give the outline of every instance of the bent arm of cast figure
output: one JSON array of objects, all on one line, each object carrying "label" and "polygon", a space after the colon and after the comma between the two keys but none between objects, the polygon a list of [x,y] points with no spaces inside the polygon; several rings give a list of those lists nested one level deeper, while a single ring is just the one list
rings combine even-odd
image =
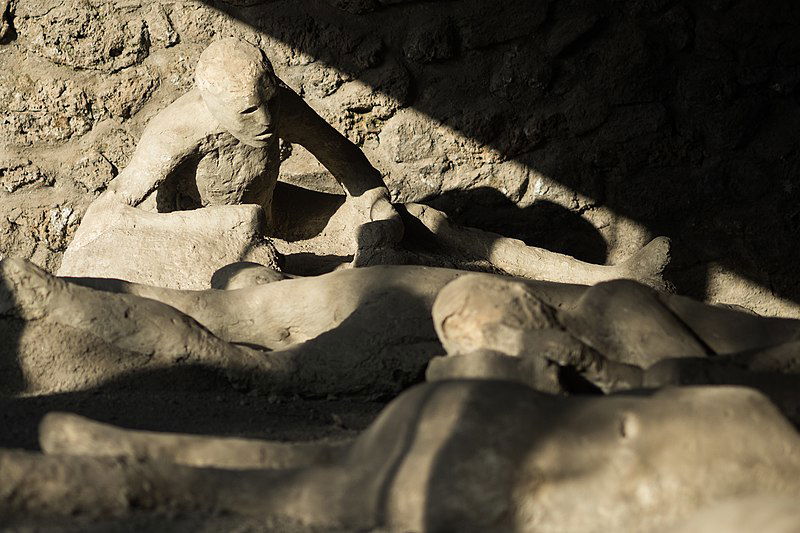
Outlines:
[{"label": "bent arm of cast figure", "polygon": [[328,170],[340,184],[347,195],[351,205],[359,212],[358,219],[363,222],[356,237],[358,252],[355,259],[356,263],[368,264],[370,260],[362,258],[369,255],[369,249],[394,244],[400,241],[404,232],[402,220],[390,201],[390,195],[380,173],[369,161],[359,148],[316,113],[302,98],[289,88],[282,84],[276,97],[279,111],[278,132],[284,140],[302,145]]},{"label": "bent arm of cast figure", "polygon": [[156,190],[172,172],[176,168],[191,155],[197,151],[201,142],[209,136],[222,131],[218,124],[207,110],[197,89],[192,89],[167,107],[150,120],[142,135],[130,162],[124,170],[110,183],[106,193],[131,206],[137,206],[150,194]]},{"label": "bent arm of cast figure", "polygon": [[701,303],[685,297],[660,294],[647,287],[629,280],[615,280],[596,285],[586,290],[574,307],[561,313],[558,319],[574,336],[604,355],[612,359],[646,368],[662,359],[676,357],[704,357],[764,348],[796,340],[800,334],[800,320],[768,318]]},{"label": "bent arm of cast figure", "polygon": [[[800,374],[800,320],[758,316],[705,304],[680,296],[659,294],[647,288],[628,281],[619,280],[598,285],[587,290],[575,308],[561,312],[559,316],[568,326],[570,333],[598,350],[584,346],[584,351],[593,353],[590,366],[577,359],[563,360],[607,392],[644,386],[650,388],[670,385],[751,383],[758,388],[759,375],[794,376]],[[633,350],[619,350],[619,340],[630,347],[639,343]],[[631,364],[623,363],[620,358],[638,361]]]},{"label": "bent arm of cast figure", "polygon": [[607,358],[573,337],[567,332],[561,329],[520,330],[503,324],[493,324],[484,329],[483,338],[490,341],[491,348],[508,355],[525,360],[545,360],[563,367],[569,367],[573,369],[605,393],[641,388],[645,379],[643,370],[637,366],[616,361]]},{"label": "bent arm of cast figure", "polygon": [[308,150],[338,181],[348,196],[358,197],[370,191],[378,191],[388,197],[388,191],[382,180],[380,172],[372,166],[360,149],[321,117],[298,95],[285,85],[281,84],[277,95],[278,121],[278,135],[289,142],[299,144]]}]

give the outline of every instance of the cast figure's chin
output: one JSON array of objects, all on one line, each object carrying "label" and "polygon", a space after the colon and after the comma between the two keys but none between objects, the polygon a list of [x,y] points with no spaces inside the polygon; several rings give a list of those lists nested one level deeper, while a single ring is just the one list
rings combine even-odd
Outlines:
[{"label": "cast figure's chin", "polygon": [[273,134],[268,134],[264,135],[260,135],[255,137],[236,137],[240,142],[251,147],[258,148],[264,148],[268,146],[271,142],[273,138]]}]

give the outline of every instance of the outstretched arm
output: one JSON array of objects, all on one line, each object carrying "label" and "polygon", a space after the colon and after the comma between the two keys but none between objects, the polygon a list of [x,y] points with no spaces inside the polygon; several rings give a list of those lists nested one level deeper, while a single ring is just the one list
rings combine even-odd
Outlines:
[{"label": "outstretched arm", "polygon": [[283,139],[303,146],[317,158],[319,162],[327,168],[343,188],[364,224],[358,228],[357,238],[359,251],[394,243],[402,238],[403,226],[399,215],[391,205],[389,191],[382,179],[381,174],[368,160],[359,148],[317,114],[302,98],[282,83],[275,98],[278,117],[278,133]]},{"label": "outstretched arm", "polygon": [[301,145],[314,155],[322,165],[326,167],[341,185],[348,196],[360,196],[369,191],[379,190],[388,197],[388,191],[382,180],[380,172],[372,166],[359,148],[317,114],[302,98],[291,89],[281,84],[277,95],[278,125],[279,135],[287,141]]},{"label": "outstretched arm", "polygon": [[201,141],[216,131],[219,127],[210,115],[196,90],[192,90],[160,112],[150,121],[145,129],[129,164],[109,185],[107,195],[132,206],[137,206],[150,194],[158,188],[176,167],[197,151]]}]

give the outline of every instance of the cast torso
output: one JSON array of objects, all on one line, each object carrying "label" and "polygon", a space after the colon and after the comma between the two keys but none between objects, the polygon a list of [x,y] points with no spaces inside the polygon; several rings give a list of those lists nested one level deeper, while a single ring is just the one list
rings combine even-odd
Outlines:
[{"label": "cast torso", "polygon": [[196,155],[183,162],[167,179],[155,193],[155,202],[146,202],[155,210],[162,212],[194,209],[207,206],[219,205],[259,204],[263,206],[268,213],[274,188],[278,175],[280,162],[277,137],[265,148],[255,148],[241,143],[229,133],[217,133],[203,140]]}]

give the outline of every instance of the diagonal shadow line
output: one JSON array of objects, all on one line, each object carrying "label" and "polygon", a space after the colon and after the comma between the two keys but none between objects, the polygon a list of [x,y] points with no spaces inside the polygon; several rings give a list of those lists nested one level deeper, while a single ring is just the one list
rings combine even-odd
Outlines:
[{"label": "diagonal shadow line", "polygon": [[[706,105],[697,121],[682,124],[693,111],[692,95],[686,96],[685,79],[699,63],[706,62],[690,39],[688,47],[670,57],[660,40],[649,49],[631,51],[631,57],[594,57],[608,52],[609,42],[636,43],[641,29],[609,0],[588,21],[562,13],[569,2],[506,3],[487,10],[486,4],[476,0],[400,3],[355,16],[323,2],[228,2],[203,0],[207,5],[245,23],[269,38],[283,43],[400,101],[413,100],[410,107],[484,145],[509,154],[509,158],[553,179],[596,204],[643,225],[652,235],[665,235],[673,239],[675,269],[672,277],[680,292],[702,299],[705,295],[704,269],[713,261],[781,297],[800,303],[800,285],[793,283],[791,269],[776,268],[770,262],[793,256],[798,213],[793,207],[796,194],[778,195],[778,202],[792,218],[781,225],[769,225],[764,215],[774,207],[775,194],[756,201],[716,201],[732,185],[749,190],[780,190],[776,176],[771,184],[757,185],[758,175],[737,185],[735,176],[712,183],[714,176],[726,172],[725,158],[734,156],[753,140],[753,132],[738,139],[722,136],[700,162],[691,152],[696,128],[703,128],[708,137],[729,118],[721,108],[728,104],[744,106],[742,123],[775,111],[777,104],[763,101],[761,93],[752,92],[716,107]],[[531,85],[525,99],[506,102],[489,90],[491,72],[477,55],[483,53],[499,62],[510,49],[526,56],[515,65],[523,69],[550,55],[525,55],[550,46],[547,35],[569,33],[571,26],[581,26],[562,48],[549,52],[559,61],[583,62],[594,74],[567,73],[589,88],[581,94],[585,101],[560,107],[552,102],[573,99],[570,93],[544,96]],[[419,65],[407,59],[402,47],[419,28],[446,28],[462,36],[453,42],[453,58]],[[363,40],[377,35],[385,45],[382,55],[411,73],[411,88],[372,79],[371,70],[355,64],[350,52]],[[551,110],[569,125],[541,144],[531,141],[516,147],[507,133],[524,130],[537,106]],[[495,25],[507,28],[507,39],[497,44],[480,42]],[[711,17],[687,2],[667,2],[683,6],[691,18]],[[614,117],[625,114],[641,131],[613,131],[626,126]],[[426,91],[442,78],[452,80],[446,92]],[[486,103],[496,106],[497,114],[484,120]],[[548,80],[549,90],[562,92],[565,87]],[[665,8],[652,14],[647,21],[669,14]],[[553,64],[553,79],[565,73]],[[731,63],[723,58],[710,72]],[[593,84],[603,89],[604,94],[592,94]],[[486,88],[481,95],[470,92],[476,86]],[[776,1],[787,9],[793,9],[789,2]],[[634,65],[628,69],[620,66],[625,60]],[[645,44],[657,38],[647,34]],[[784,16],[775,8],[774,18]],[[617,191],[608,190],[616,181]]]}]

